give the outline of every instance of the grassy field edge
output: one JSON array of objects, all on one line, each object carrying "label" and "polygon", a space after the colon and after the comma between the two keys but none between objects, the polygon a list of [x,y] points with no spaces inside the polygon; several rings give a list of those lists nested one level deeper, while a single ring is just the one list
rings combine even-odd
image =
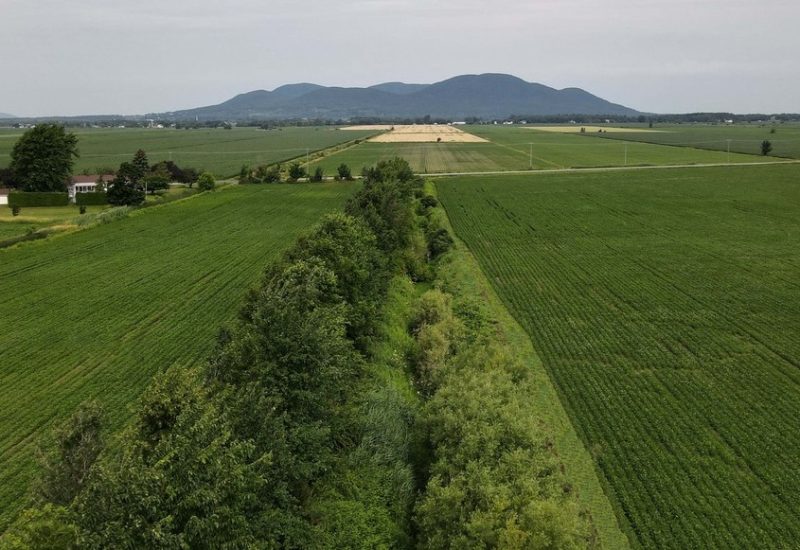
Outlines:
[{"label": "grassy field edge", "polygon": [[[517,352],[521,360],[530,365],[539,383],[539,394],[534,396],[542,417],[556,435],[556,446],[567,469],[567,476],[577,484],[579,502],[590,512],[602,547],[613,549],[631,548],[630,542],[621,528],[613,507],[596,472],[594,461],[577,434],[550,378],[529,336],[508,310],[495,291],[470,249],[454,230],[448,216],[443,220],[456,242],[456,248],[453,252],[450,277],[474,296],[480,296],[494,315],[498,325],[498,332],[506,338],[509,346]],[[429,193],[436,194],[435,182],[431,181],[427,185]]]}]

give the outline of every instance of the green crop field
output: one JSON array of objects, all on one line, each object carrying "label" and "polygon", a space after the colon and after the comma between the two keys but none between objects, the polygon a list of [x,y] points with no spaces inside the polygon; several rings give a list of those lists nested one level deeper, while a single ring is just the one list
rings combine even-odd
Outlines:
[{"label": "green crop field", "polygon": [[[726,153],[686,147],[677,148],[632,141],[624,142],[590,139],[585,136],[550,133],[517,126],[483,125],[464,127],[468,131],[487,139],[491,143],[376,143],[366,142],[331,154],[311,164],[311,168],[321,166],[327,175],[333,175],[338,165],[345,162],[357,174],[363,167],[398,155],[408,160],[414,170],[420,173],[437,173],[527,170],[531,168],[538,170],[632,165],[669,165],[725,163],[729,160]],[[733,154],[729,157],[732,163],[759,162],[765,160],[761,156]]]},{"label": "green crop field", "polygon": [[[179,130],[175,129],[71,129],[79,138],[80,158],[76,161],[75,172],[88,171],[94,173],[106,169],[116,169],[120,163],[130,159],[138,148],[145,150],[151,163],[171,159],[181,166],[189,166],[211,171],[218,176],[230,176],[237,173],[243,164],[266,164],[304,156],[307,150],[312,152],[352,140],[367,137],[378,132],[364,131],[342,131],[332,127],[288,127],[270,130],[252,128]],[[23,130],[1,129],[0,134],[0,168],[9,164],[11,150]]]},{"label": "green crop field", "polygon": [[[772,157],[800,158],[800,124],[747,124],[725,125],[695,124],[684,124],[680,125],[656,125],[657,133],[616,133],[590,134],[594,137],[627,140],[722,151],[727,151],[729,139],[730,140],[730,151],[756,155],[761,155],[761,142],[768,139],[773,146]],[[774,127],[775,133],[770,133]]]},{"label": "green crop field", "polygon": [[790,548],[800,539],[800,423],[800,286],[797,275],[800,269],[800,168],[789,166],[672,169],[601,173],[442,178],[435,183],[457,234],[467,243],[510,311],[529,334],[586,448],[590,451],[622,525],[633,542],[645,548]]},{"label": "green crop field", "polygon": [[15,248],[0,250],[0,317],[3,321],[0,343],[0,532],[22,504],[22,497],[35,472],[34,449],[40,437],[54,420],[67,416],[84,399],[97,398],[106,406],[113,428],[121,425],[128,415],[127,404],[136,398],[156,371],[178,364],[190,364],[204,359],[220,326],[234,315],[248,287],[254,284],[263,268],[324,213],[340,207],[355,185],[342,183],[235,187],[140,211],[127,219]]},{"label": "green crop field", "polygon": [[[687,147],[667,147],[639,141],[612,141],[590,139],[585,135],[548,132],[527,128],[523,126],[482,125],[466,127],[469,131],[496,144],[511,149],[527,158],[533,151],[534,167],[547,168],[576,168],[632,165],[671,165],[727,163],[729,158],[725,153]],[[760,162],[765,159],[761,156],[738,154],[731,154],[730,163]],[[648,136],[653,134],[631,133],[625,136]],[[609,133],[603,136],[621,135]]]}]

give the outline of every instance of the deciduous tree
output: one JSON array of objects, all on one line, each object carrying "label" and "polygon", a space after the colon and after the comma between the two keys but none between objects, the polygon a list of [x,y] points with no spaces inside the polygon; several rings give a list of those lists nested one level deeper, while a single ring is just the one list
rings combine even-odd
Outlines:
[{"label": "deciduous tree", "polygon": [[12,150],[10,167],[14,175],[14,179],[23,190],[38,192],[66,192],[68,182],[71,176],[75,157],[78,157],[77,138],[74,134],[66,132],[63,126],[52,124],[40,124],[24,133],[19,139]]},{"label": "deciduous tree", "polygon": [[214,176],[209,172],[205,172],[200,175],[197,181],[198,189],[201,191],[214,191],[216,183]]}]

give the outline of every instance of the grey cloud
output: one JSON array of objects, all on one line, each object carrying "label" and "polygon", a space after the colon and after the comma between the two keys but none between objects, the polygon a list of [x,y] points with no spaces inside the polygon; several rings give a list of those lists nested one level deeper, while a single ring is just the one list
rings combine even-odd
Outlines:
[{"label": "grey cloud", "polygon": [[795,27],[800,17],[800,3],[786,0],[493,0],[341,0],[232,0],[225,2],[205,0],[73,0],[1,0],[0,72],[4,77],[0,92],[0,111],[21,114],[135,113],[183,108],[221,101],[236,93],[299,81],[312,81],[332,85],[365,85],[387,80],[430,82],[463,73],[504,72],[558,87],[580,86],[607,98],[643,110],[668,112],[702,110],[769,111],[800,111],[796,91],[800,85],[800,66],[792,58],[800,43]]}]

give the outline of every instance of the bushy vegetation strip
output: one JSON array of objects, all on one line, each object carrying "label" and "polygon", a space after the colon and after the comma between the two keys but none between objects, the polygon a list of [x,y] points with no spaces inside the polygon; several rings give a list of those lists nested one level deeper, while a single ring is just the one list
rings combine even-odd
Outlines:
[{"label": "bushy vegetation strip", "polygon": [[412,361],[417,386],[427,400],[421,413],[430,448],[430,461],[426,468],[427,483],[415,509],[420,548],[581,548],[598,546],[589,515],[582,509],[556,449],[553,432],[537,412],[533,397],[538,393],[530,366],[522,363],[506,341],[490,308],[480,297],[466,294],[454,277],[463,252],[453,249],[442,211],[430,195],[424,201],[430,254],[438,259],[436,286],[422,295],[409,327],[417,343]]}]

